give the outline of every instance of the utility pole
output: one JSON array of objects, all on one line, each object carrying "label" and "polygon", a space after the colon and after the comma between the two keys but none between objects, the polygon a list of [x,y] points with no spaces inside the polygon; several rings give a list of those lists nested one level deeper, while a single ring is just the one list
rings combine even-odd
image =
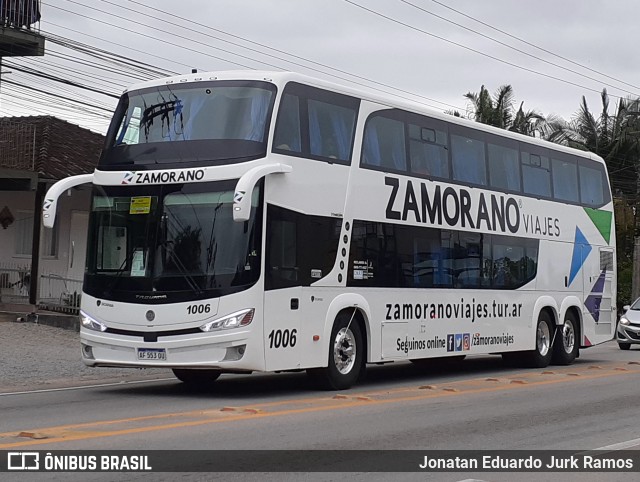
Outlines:
[{"label": "utility pole", "polygon": [[[0,88],[1,86],[2,75],[9,74],[12,72],[10,71],[2,71],[2,57],[0,54]],[[1,106],[1,94],[0,96],[0,108]],[[0,95],[1,93],[1,88],[0,90]]]},{"label": "utility pole", "polygon": [[640,297],[640,219],[640,215],[638,203],[638,199],[640,191],[640,166],[636,163],[636,174],[637,176],[635,202],[633,208],[634,219],[633,224],[633,238],[634,240],[632,266],[632,275],[631,302]]}]

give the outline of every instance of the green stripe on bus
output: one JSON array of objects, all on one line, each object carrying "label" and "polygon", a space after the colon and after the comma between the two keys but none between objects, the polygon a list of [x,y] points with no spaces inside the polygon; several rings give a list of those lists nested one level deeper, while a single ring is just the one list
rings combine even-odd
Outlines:
[{"label": "green stripe on bus", "polygon": [[612,213],[608,211],[604,211],[585,207],[584,209],[587,214],[604,238],[608,244],[610,244],[611,228]]}]

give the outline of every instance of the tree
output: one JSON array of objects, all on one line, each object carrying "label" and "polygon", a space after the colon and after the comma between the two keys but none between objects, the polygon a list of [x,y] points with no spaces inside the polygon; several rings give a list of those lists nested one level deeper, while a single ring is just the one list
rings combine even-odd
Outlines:
[{"label": "tree", "polygon": [[482,85],[479,93],[468,92],[464,97],[470,101],[472,111],[470,117],[479,122],[512,131],[531,136],[541,133],[546,120],[543,116],[534,110],[524,111],[523,106],[525,102],[521,102],[517,112],[514,107],[514,93],[511,85],[501,85],[492,98],[487,89]]}]

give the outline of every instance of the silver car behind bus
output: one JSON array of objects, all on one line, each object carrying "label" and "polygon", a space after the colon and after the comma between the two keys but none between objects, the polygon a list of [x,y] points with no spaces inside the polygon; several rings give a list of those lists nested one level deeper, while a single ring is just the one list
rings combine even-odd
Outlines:
[{"label": "silver car behind bus", "polygon": [[617,328],[617,341],[621,350],[629,350],[632,344],[640,344],[640,298],[637,298],[632,305],[623,307],[623,312],[620,318]]}]

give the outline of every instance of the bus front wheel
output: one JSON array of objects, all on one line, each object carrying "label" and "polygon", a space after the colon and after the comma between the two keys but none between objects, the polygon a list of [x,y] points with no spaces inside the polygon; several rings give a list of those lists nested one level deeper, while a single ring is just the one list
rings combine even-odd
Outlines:
[{"label": "bus front wheel", "polygon": [[336,319],[332,329],[329,347],[328,366],[324,368],[309,369],[308,373],[319,385],[326,389],[339,390],[350,388],[358,379],[363,367],[364,359],[364,341],[360,327],[355,317],[342,312]]},{"label": "bus front wheel", "polygon": [[221,371],[216,369],[172,369],[172,371],[176,377],[178,379],[184,383],[191,386],[199,386],[206,385],[215,381],[221,375]]}]

